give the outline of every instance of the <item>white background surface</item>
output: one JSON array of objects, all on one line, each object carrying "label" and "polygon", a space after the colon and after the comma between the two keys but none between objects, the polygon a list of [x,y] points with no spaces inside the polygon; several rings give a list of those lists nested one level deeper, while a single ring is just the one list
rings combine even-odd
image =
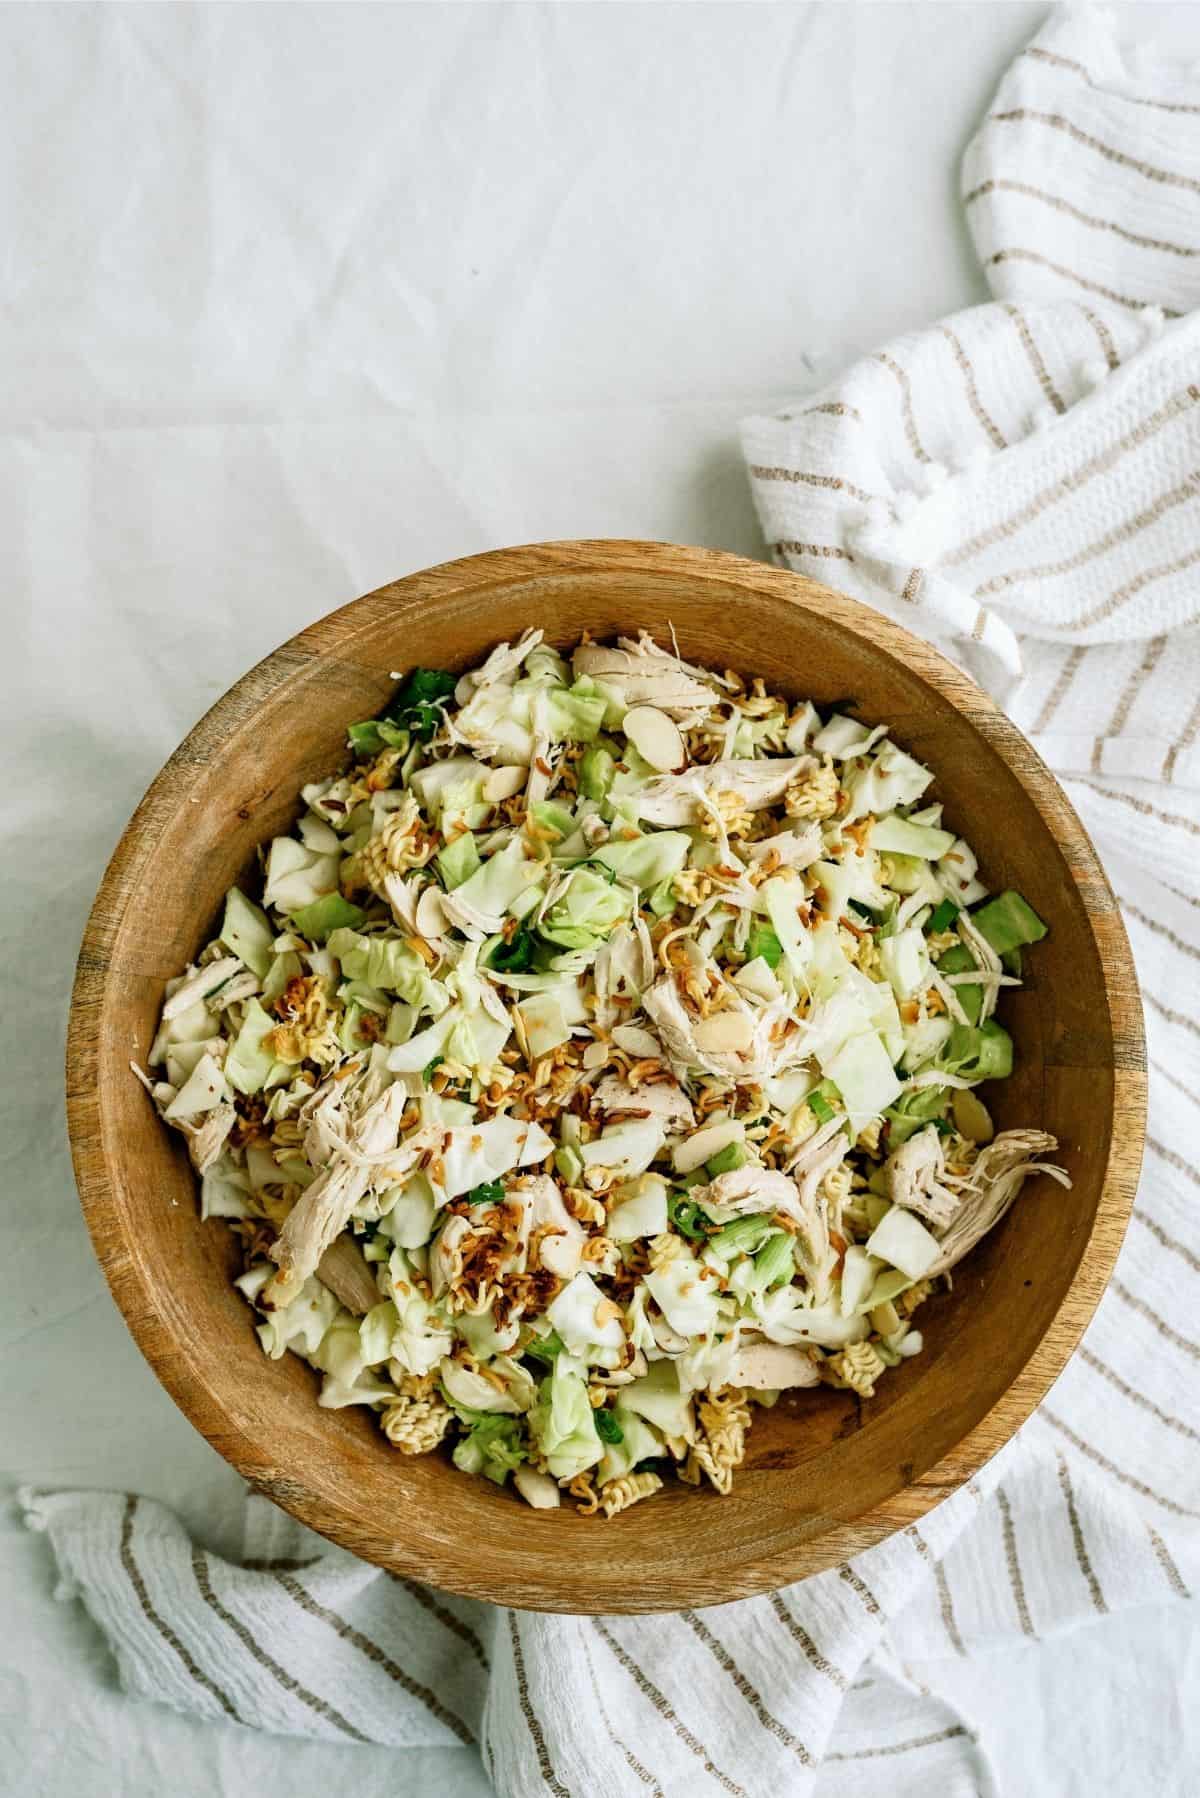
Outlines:
[{"label": "white background surface", "polygon": [[[4,659],[4,1090],[0,1102],[0,1461],[14,1483],[131,1487],[174,1504],[206,1545],[236,1553],[238,1482],[154,1384],[108,1298],[78,1214],[59,1114],[63,1019],[75,946],[104,861],[142,789],[198,715],[249,664],[321,612],[411,568],[501,543],[574,535],[655,536],[762,553],[736,446],[736,423],[888,335],[985,296],[956,207],[957,160],[1003,68],[1044,16],[1039,5],[906,5],[0,8],[0,518],[7,653]],[[431,1789],[461,1798],[487,1789],[470,1755],[285,1743],[123,1701],[104,1647],[77,1606],[53,1604],[48,1552],[7,1513],[0,1526],[0,1790],[7,1794],[240,1794],[270,1783],[301,1794],[352,1781],[358,1798]],[[1139,1737],[1106,1730],[1106,1687],[1137,1678],[1147,1737],[1179,1729],[1172,1696],[1200,1641],[1192,1622],[1152,1612],[952,1675],[1012,1794],[1139,1794]]]}]

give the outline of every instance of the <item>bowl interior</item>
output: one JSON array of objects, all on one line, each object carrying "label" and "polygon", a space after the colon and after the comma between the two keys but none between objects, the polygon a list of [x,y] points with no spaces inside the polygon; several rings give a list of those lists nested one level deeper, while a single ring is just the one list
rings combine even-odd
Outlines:
[{"label": "bowl interior", "polygon": [[[143,802],[111,867],[81,959],[75,1018],[95,1049],[73,1067],[72,1128],[84,1207],[119,1303],[161,1379],[215,1446],[276,1499],[360,1554],[448,1587],[527,1606],[616,1612],[728,1599],[820,1569],[920,1512],[1001,1444],[1056,1374],[1100,1293],[1124,1223],[1137,1166],[1110,1169],[1115,1113],[1138,1114],[1136,1028],[1116,1019],[1115,984],[1133,979],[1110,895],[1072,811],[1023,741],[973,686],[915,640],[829,590],[735,558],[645,546],[573,545],[477,558],[371,594],[304,633],[247,676],[192,733]],[[1030,963],[1028,983],[1001,1008],[1019,1048],[1015,1077],[992,1092],[999,1125],[1038,1124],[1057,1135],[1075,1184],[1069,1195],[1042,1178],[921,1315],[926,1352],[889,1376],[872,1402],[827,1390],[800,1394],[757,1416],[746,1463],[725,1500],[678,1485],[605,1526],[563,1511],[534,1514],[491,1484],[459,1476],[442,1457],[400,1458],[363,1413],[317,1409],[317,1377],[294,1357],[270,1363],[260,1354],[249,1310],[228,1282],[234,1251],[223,1224],[198,1222],[194,1179],[177,1139],[160,1126],[127,1064],[146,1055],[165,982],[208,940],[226,886],[253,867],[256,846],[292,821],[300,785],[339,764],[347,722],[377,711],[394,686],[389,672],[420,664],[462,668],[533,623],[558,645],[645,628],[664,639],[672,626],[686,658],[763,676],[769,687],[888,723],[898,741],[934,769],[947,820],[974,843],[990,887],[1017,886],[1052,928]]]}]

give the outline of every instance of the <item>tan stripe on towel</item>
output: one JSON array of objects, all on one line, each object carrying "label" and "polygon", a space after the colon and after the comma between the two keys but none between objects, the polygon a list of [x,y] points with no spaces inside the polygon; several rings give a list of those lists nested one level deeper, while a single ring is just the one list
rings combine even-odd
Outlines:
[{"label": "tan stripe on towel", "polygon": [[1015,1529],[1010,1502],[1003,1486],[998,1486],[996,1494],[1002,1521],[1002,1533],[1006,1564],[1015,1607],[1022,1633],[1028,1637],[1037,1639],[1029,1610],[1018,1554]]},{"label": "tan stripe on towel", "polygon": [[1121,1483],[1177,1515],[1190,1518],[1200,1517],[1200,1511],[1183,1506],[1159,1493],[1137,1478],[1125,1472],[1078,1435],[1043,1404],[1038,1414],[1069,1441],[1080,1452]]},{"label": "tan stripe on towel", "polygon": [[1083,646],[1075,646],[1067,655],[1040,713],[1031,728],[1033,734],[1044,732],[1048,727],[1082,662],[1086,652]]},{"label": "tan stripe on towel", "polygon": [[1169,783],[1173,780],[1176,761],[1180,752],[1191,747],[1200,732],[1200,698],[1197,698],[1180,738],[1169,749],[1163,763],[1162,778]]},{"label": "tan stripe on towel", "polygon": [[1200,545],[1182,557],[1144,570],[1110,594],[1096,606],[1078,616],[1074,623],[1074,628],[1084,628],[1108,619],[1145,588],[1159,581],[1187,571],[1200,562]]},{"label": "tan stripe on towel", "polygon": [[1188,258],[1200,256],[1200,248],[1184,246],[1167,241],[1148,237],[1130,231],[1116,221],[1101,218],[1086,212],[1063,198],[1031,184],[1006,178],[994,178],[985,181],[966,195],[963,204],[968,205],[997,191],[1010,191],[1038,201],[1093,228],[1114,234],[1136,247]]},{"label": "tan stripe on towel", "polygon": [[1044,395],[1055,411],[1061,415],[1066,411],[1066,405],[1051,378],[1046,364],[1025,315],[1015,304],[1005,304],[1004,310],[1014,323],[1021,343]]},{"label": "tan stripe on towel", "polygon": [[975,1739],[967,1728],[961,1724],[948,1727],[939,1732],[899,1743],[853,1751],[836,1751],[828,1753],[822,1758],[829,1762],[849,1762],[901,1754],[936,1745],[958,1738]]},{"label": "tan stripe on towel", "polygon": [[1106,1363],[1085,1346],[1081,1345],[1076,1352],[1082,1361],[1138,1408],[1146,1410],[1167,1427],[1191,1440],[1200,1443],[1200,1432],[1193,1429],[1181,1419],[1163,1410],[1144,1394],[1128,1384]]},{"label": "tan stripe on towel", "polygon": [[1131,901],[1127,899],[1122,902],[1122,909],[1137,920],[1141,925],[1170,942],[1174,948],[1196,959],[1200,959],[1200,949],[1185,940],[1159,921],[1144,912]]},{"label": "tan stripe on towel", "polygon": [[218,1598],[211,1584],[205,1554],[200,1548],[193,1547],[191,1559],[194,1575],[203,1600],[220,1620],[231,1630],[255,1661],[269,1673],[284,1692],[298,1699],[317,1715],[329,1722],[356,1741],[366,1742],[370,1739],[348,1721],[334,1706],[310,1691],[288,1673],[257,1641],[249,1629]]},{"label": "tan stripe on towel", "polygon": [[610,1719],[596,1675],[585,1625],[582,1619],[580,1640],[591,1684],[601,1718],[610,1739],[622,1754],[631,1769],[643,1784],[651,1788],[655,1798],[664,1798],[664,1794],[654,1774],[642,1764],[616,1733]]},{"label": "tan stripe on towel", "polygon": [[1058,1468],[1059,1484],[1066,1504],[1076,1559],[1088,1588],[1093,1608],[1100,1614],[1108,1614],[1108,1606],[1092,1565],[1079,1516],[1068,1466],[1060,1451],[1056,1456]]},{"label": "tan stripe on towel", "polygon": [[140,1608],[147,1620],[173,1650],[193,1680],[213,1697],[232,1720],[240,1722],[240,1717],[232,1701],[220,1686],[201,1669],[174,1630],[159,1614],[151,1600],[133,1551],[132,1534],[138,1499],[131,1493],[126,1499],[122,1520],[119,1548],[121,1563],[133,1589]]},{"label": "tan stripe on towel", "polygon": [[1142,419],[1117,441],[1080,464],[1078,468],[1042,489],[1013,515],[980,532],[943,558],[944,566],[956,566],[986,548],[1017,534],[1019,529],[1058,501],[1078,492],[1094,478],[1111,470],[1128,453],[1141,447],[1167,425],[1200,402],[1200,385],[1192,383],[1174,395],[1162,406]]},{"label": "tan stripe on towel", "polygon": [[1021,55],[1078,74],[1087,85],[1111,98],[1118,98],[1127,103],[1178,114],[1200,114],[1200,106],[1188,103],[1165,101],[1155,97],[1142,97],[1123,93],[1115,96],[1111,87],[1096,81],[1082,63],[1039,46],[1029,46]]},{"label": "tan stripe on towel", "polygon": [[1162,1318],[1154,1308],[1139,1298],[1121,1280],[1114,1278],[1110,1281],[1110,1288],[1125,1305],[1144,1319],[1163,1339],[1179,1349],[1194,1361],[1200,1362],[1200,1345],[1177,1331]]},{"label": "tan stripe on towel", "polygon": [[[1173,1150],[1161,1144],[1153,1136],[1147,1136],[1147,1145],[1153,1153],[1183,1175],[1194,1184],[1200,1186],[1200,1174],[1194,1166]],[[1180,1246],[1177,1251],[1189,1259],[1196,1259]],[[1200,1263],[1196,1264],[1200,1271]]]},{"label": "tan stripe on towel", "polygon": [[1195,1035],[1200,1036],[1200,1025],[1195,1018],[1169,1007],[1161,1001],[1143,984],[1141,988],[1142,1001],[1152,1010],[1174,1026],[1185,1029]]},{"label": "tan stripe on towel", "polygon": [[340,1638],[349,1642],[407,1693],[421,1702],[436,1719],[467,1745],[473,1745],[476,1739],[473,1732],[459,1717],[444,1706],[433,1691],[410,1675],[390,1658],[381,1647],[338,1614],[320,1603],[292,1576],[282,1573],[276,1575],[277,1581],[299,1607],[331,1628]]},{"label": "tan stripe on towel", "polygon": [[1120,367],[1120,357],[1115,340],[1106,322],[1085,305],[1080,303],[1079,310],[1092,326],[1098,338],[1110,372]]},{"label": "tan stripe on towel", "polygon": [[714,1636],[692,1611],[684,1611],[681,1616],[730,1678],[738,1691],[763,1727],[791,1750],[804,1766],[813,1766],[813,1760],[803,1743],[767,1709],[759,1693],[735,1662],[725,1646]]},{"label": "tan stripe on towel", "polygon": [[556,1798],[571,1798],[571,1793],[557,1778],[552,1765],[540,1721],[533,1709],[529,1696],[523,1652],[515,1613],[511,1610],[507,1611],[519,1703],[533,1742],[543,1782]]},{"label": "tan stripe on towel", "polygon": [[[1011,245],[993,253],[986,258],[984,267],[1013,262],[1023,262],[1042,267],[1086,290],[1130,310],[1141,311],[1153,302],[1145,297],[1133,297],[1119,292],[1080,274],[1076,271],[1045,256],[1039,252]],[[1163,316],[1173,319],[1181,316],[1177,310],[1161,306]]]},{"label": "tan stripe on towel", "polygon": [[599,1618],[592,1618],[592,1625],[618,1661],[653,1707],[672,1727],[679,1738],[703,1764],[706,1772],[736,1798],[749,1798],[744,1789],[715,1766],[706,1749],[679,1718],[664,1696]]},{"label": "tan stripe on towel", "polygon": [[846,493],[851,497],[865,503],[881,497],[870,493],[842,477],[832,475],[803,472],[781,466],[767,465],[749,465],[748,473],[759,480],[797,484]]},{"label": "tan stripe on towel", "polygon": [[776,1615],[799,1645],[813,1667],[829,1679],[841,1690],[848,1689],[848,1680],[820,1652],[809,1634],[785,1606],[779,1593],[774,1591],[767,1596]]},{"label": "tan stripe on towel", "polygon": [[1022,107],[988,115],[986,123],[1040,123],[1062,133],[1116,165],[1128,168],[1156,184],[1200,194],[1200,179],[1147,163],[1111,146],[1080,127],[1059,113],[1048,113],[1035,109]]},{"label": "tan stripe on towel", "polygon": [[1182,815],[1164,811],[1136,797],[1100,784],[1092,780],[1078,777],[1083,785],[1100,796],[1129,807],[1141,815],[1154,818],[1159,822],[1182,830],[1193,835],[1200,835],[1200,825]]},{"label": "tan stripe on towel", "polygon": [[997,449],[1007,448],[1007,441],[982,403],[973,366],[960,340],[948,326],[941,326],[941,334],[950,346],[956,362],[962,374],[969,407],[977,421]]},{"label": "tan stripe on towel", "polygon": [[907,371],[886,351],[875,352],[873,358],[889,370],[899,385],[902,399],[902,414],[906,438],[909,448],[915,459],[923,463],[930,463],[932,459],[925,450],[917,430],[914,412],[911,382]]},{"label": "tan stripe on towel", "polygon": [[1147,1530],[1157,1558],[1169,1583],[1178,1596],[1189,1599],[1192,1595],[1186,1585],[1178,1568],[1165,1544],[1154,1529],[1147,1523]]},{"label": "tan stripe on towel", "polygon": [[965,1658],[966,1652],[955,1618],[952,1599],[946,1577],[940,1562],[935,1559],[927,1542],[915,1526],[906,1527],[904,1534],[912,1540],[922,1558],[930,1567],[934,1576],[942,1620],[956,1654]]},{"label": "tan stripe on towel", "polygon": [[427,1590],[418,1583],[388,1570],[390,1577],[416,1600],[423,1608],[466,1645],[485,1670],[489,1669],[489,1659],[483,1643],[477,1632],[456,1616]]},{"label": "tan stripe on towel", "polygon": [[882,1609],[873,1593],[863,1580],[847,1565],[843,1565],[838,1568],[838,1575],[857,1595],[870,1615],[882,1618]]},{"label": "tan stripe on towel", "polygon": [[975,597],[982,598],[1014,586],[1057,577],[1073,572],[1117,546],[1131,540],[1176,507],[1200,497],[1200,470],[1183,482],[1161,495],[1148,506],[1065,558],[1006,572],[982,582],[975,590]]}]

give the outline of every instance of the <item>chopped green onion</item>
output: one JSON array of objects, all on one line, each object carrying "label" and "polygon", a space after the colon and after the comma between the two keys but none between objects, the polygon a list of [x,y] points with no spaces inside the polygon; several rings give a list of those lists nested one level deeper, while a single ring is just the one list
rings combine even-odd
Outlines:
[{"label": "chopped green onion", "polygon": [[932,912],[926,924],[926,932],[942,932],[949,928],[961,909],[953,899],[947,897],[942,899]]},{"label": "chopped green onion", "polygon": [[1041,940],[1047,933],[1047,927],[1019,893],[1009,888],[980,907],[972,915],[972,921],[993,949],[999,954]]},{"label": "chopped green onion", "polygon": [[601,1406],[593,1412],[593,1419],[597,1434],[603,1442],[616,1445],[622,1442],[624,1438],[622,1426],[611,1410]]},{"label": "chopped green onion", "polygon": [[710,1239],[708,1246],[725,1261],[741,1253],[752,1253],[761,1246],[764,1235],[771,1227],[768,1217],[755,1215],[737,1218],[724,1227]]},{"label": "chopped green onion", "polygon": [[736,1141],[730,1143],[707,1161],[705,1168],[710,1178],[715,1180],[723,1174],[736,1170],[746,1165],[749,1158],[748,1152],[741,1142]]},{"label": "chopped green onion", "polygon": [[554,1158],[556,1171],[568,1185],[577,1185],[582,1177],[584,1164],[578,1149],[573,1143],[561,1144],[556,1150]]},{"label": "chopped green onion", "polygon": [[815,1089],[807,1095],[807,1103],[820,1124],[825,1124],[832,1120],[835,1114],[832,1107],[819,1089]]},{"label": "chopped green onion", "polygon": [[765,925],[756,925],[751,930],[747,940],[746,955],[747,961],[762,958],[772,970],[779,965],[783,954],[782,944],[775,930]]},{"label": "chopped green onion", "polygon": [[698,1241],[708,1239],[712,1221],[707,1214],[695,1201],[675,1196],[668,1200],[669,1216],[676,1229],[689,1240]]},{"label": "chopped green onion", "polygon": [[423,1082],[427,1086],[431,1083],[432,1077],[438,1066],[442,1064],[445,1059],[444,1055],[438,1054],[433,1057],[425,1066],[422,1073]]},{"label": "chopped green onion", "polygon": [[535,945],[532,933],[522,925],[507,943],[502,939],[495,944],[487,959],[487,965],[499,972],[519,973],[528,971],[532,963]]},{"label": "chopped green onion", "polygon": [[879,926],[884,920],[885,911],[870,906],[852,897],[847,900],[848,907],[865,921],[875,927]]},{"label": "chopped green onion", "polygon": [[787,1232],[779,1232],[770,1236],[754,1257],[756,1279],[754,1283],[764,1290],[787,1281],[791,1278],[795,1268],[792,1238]]},{"label": "chopped green onion", "polygon": [[471,1205],[482,1204],[497,1204],[503,1201],[505,1196],[505,1188],[502,1181],[494,1180],[481,1183],[468,1191],[466,1195],[466,1202]]},{"label": "chopped green onion", "polygon": [[377,722],[373,719],[350,724],[348,728],[348,740],[351,748],[358,757],[365,757],[377,754],[384,746]]},{"label": "chopped green onion", "polygon": [[410,671],[382,715],[382,721],[394,725],[408,725],[415,737],[422,742],[430,741],[441,721],[442,709],[436,702],[446,700],[453,694],[458,677],[446,671],[417,668]]}]

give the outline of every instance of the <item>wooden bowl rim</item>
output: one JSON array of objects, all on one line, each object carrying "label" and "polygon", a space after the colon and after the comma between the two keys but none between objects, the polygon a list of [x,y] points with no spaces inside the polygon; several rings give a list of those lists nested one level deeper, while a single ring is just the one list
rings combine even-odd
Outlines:
[{"label": "wooden bowl rim", "polygon": [[[144,833],[167,811],[186,803],[186,791],[223,724],[243,717],[246,699],[261,700],[325,654],[347,652],[346,624],[359,607],[486,590],[541,575],[630,572],[729,582],[816,613],[900,661],[986,738],[1079,869],[1111,900],[1111,936],[1099,955],[1112,1035],[1113,1108],[1126,1127],[1110,1146],[1097,1208],[1076,1271],[1035,1351],[995,1405],[931,1468],[872,1509],[730,1571],[729,1591],[719,1599],[681,1587],[666,1608],[752,1596],[826,1569],[914,1522],[976,1474],[1031,1415],[1061,1373],[1087,1327],[1114,1267],[1134,1200],[1143,1152],[1146,1088],[1143,1023],[1133,963],[1119,909],[1088,834],[1053,774],[990,697],[936,650],[888,618],[833,588],[728,552],[640,540],[600,539],[546,542],[488,551],[419,571],[346,603],[289,639],[247,672],[201,717],[149,786],[113,851],[84,930],[73,986],[69,1028],[74,1044],[65,1106],[72,1157],[84,1218],[113,1297],[138,1346],[175,1403],[236,1471],[311,1529],[397,1573],[490,1602],[589,1612],[586,1589],[561,1602],[532,1598],[507,1581],[496,1587],[467,1574],[454,1555],[424,1544],[408,1546],[381,1532],[374,1548],[356,1529],[352,1543],[336,1507],[306,1486],[299,1468],[282,1479],[265,1476],[262,1452],[224,1414],[217,1395],[201,1394],[180,1360],[160,1353],[169,1332],[155,1289],[128,1248],[107,1165],[100,1097],[100,1052],[107,1010],[113,999],[110,954],[120,931]],[[604,1613],[643,1610],[644,1602],[620,1603],[607,1596]],[[85,1009],[99,1028],[73,1029]],[[1083,905],[1095,941],[1093,906]]]}]

